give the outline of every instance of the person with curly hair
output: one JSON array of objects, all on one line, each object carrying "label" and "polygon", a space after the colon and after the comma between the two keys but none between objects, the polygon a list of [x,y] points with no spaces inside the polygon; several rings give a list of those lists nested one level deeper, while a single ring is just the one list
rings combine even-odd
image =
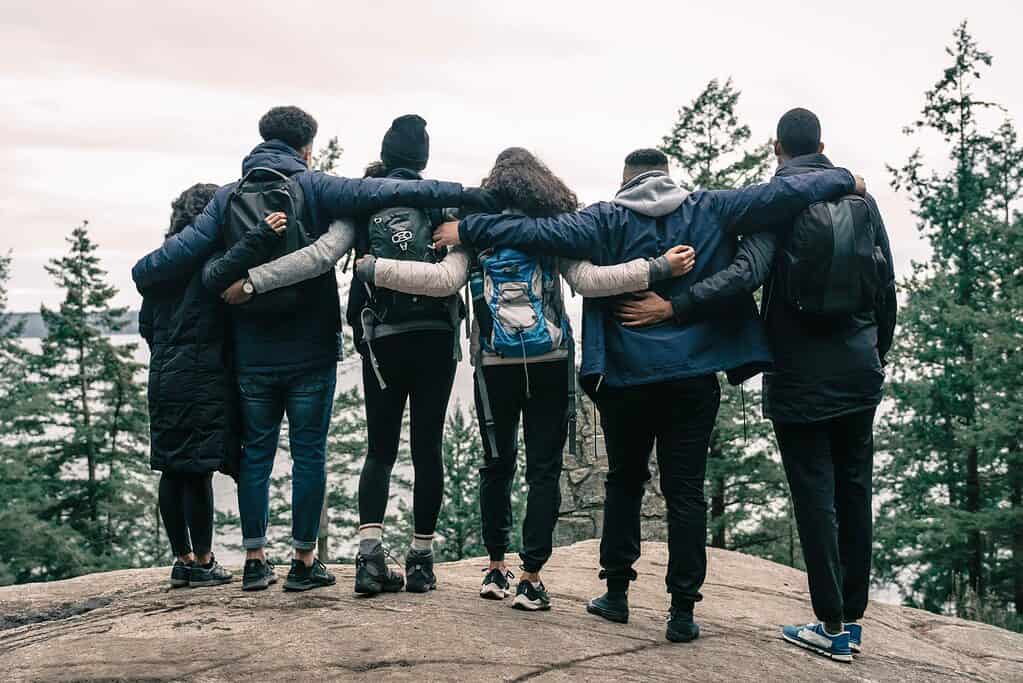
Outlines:
[{"label": "person with curly hair", "polygon": [[[239,411],[228,336],[226,306],[203,286],[201,268],[181,272],[179,279],[141,289],[143,300],[139,320],[140,332],[150,348],[148,396],[152,469],[161,472],[158,490],[159,509],[175,559],[170,578],[171,587],[219,585],[233,580],[233,575],[218,564],[212,552],[214,507],[212,477],[216,470],[237,477],[241,452]],[[219,188],[214,184],[195,184],[173,201],[168,238],[179,233],[202,212]],[[284,227],[283,213],[274,215],[259,228],[270,235]]]},{"label": "person with curly hair", "polygon": [[[526,610],[549,610],[550,598],[539,573],[551,555],[553,530],[560,510],[560,477],[570,415],[570,387],[574,393],[573,341],[559,278],[555,274],[553,287],[543,293],[544,316],[550,324],[566,332],[555,349],[542,355],[505,357],[483,348],[478,310],[471,332],[472,361],[476,366],[475,399],[485,457],[480,469],[480,499],[483,539],[491,560],[479,594],[485,599],[503,599],[510,593],[512,575],[506,564],[512,522],[511,489],[517,466],[517,437],[520,419],[524,429],[528,493],[520,553],[523,572],[511,606]],[[577,209],[576,195],[537,157],[521,147],[502,151],[481,186],[494,193],[509,214],[523,216],[550,216]],[[537,259],[545,273],[560,273],[579,294],[598,297],[645,289],[656,279],[682,274],[693,262],[693,250],[678,247],[659,259],[640,259],[602,269],[587,262],[563,260],[542,256]],[[356,274],[360,279],[375,286],[420,296],[448,297],[459,291],[468,282],[470,267],[482,257],[456,247],[436,264],[366,256],[357,263]],[[484,416],[492,415],[493,425],[489,431]]]}]

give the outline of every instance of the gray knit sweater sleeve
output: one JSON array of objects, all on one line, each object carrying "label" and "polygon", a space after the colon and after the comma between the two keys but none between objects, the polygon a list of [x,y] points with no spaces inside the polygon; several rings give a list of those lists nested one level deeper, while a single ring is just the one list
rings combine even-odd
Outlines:
[{"label": "gray knit sweater sleeve", "polygon": [[332,223],[327,231],[312,244],[275,260],[249,270],[249,278],[257,292],[262,293],[301,282],[318,276],[330,270],[354,245],[355,237],[355,225],[349,220],[339,220]]}]

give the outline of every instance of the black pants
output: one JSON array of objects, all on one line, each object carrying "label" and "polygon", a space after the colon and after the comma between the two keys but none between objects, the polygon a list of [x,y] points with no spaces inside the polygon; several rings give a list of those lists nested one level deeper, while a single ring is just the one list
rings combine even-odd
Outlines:
[{"label": "black pants", "polygon": [[178,557],[194,552],[199,556],[211,551],[213,530],[214,504],[212,484],[212,473],[198,474],[179,474],[163,471],[159,482],[158,493],[159,509],[173,552]]},{"label": "black pants", "polygon": [[443,479],[442,442],[445,417],[456,368],[453,332],[424,331],[398,334],[372,342],[387,389],[382,390],[367,356],[363,358],[363,379],[368,441],[367,454],[360,477],[358,493],[360,524],[383,523],[388,501],[391,473],[397,457],[406,402],[410,408],[410,444],[414,475],[413,500],[414,530],[416,534],[429,535],[434,533],[443,495]]},{"label": "black pants", "polygon": [[873,424],[875,408],[829,420],[810,423],[773,423],[792,496],[801,545],[807,569],[812,605],[817,618],[823,622],[853,622],[862,617],[867,606],[872,545],[872,512]]},{"label": "black pants", "polygon": [[523,421],[526,461],[525,478],[528,490],[520,556],[524,571],[537,573],[551,556],[552,538],[561,505],[560,480],[568,423],[568,360],[511,365],[485,366],[483,372],[495,424],[496,455],[492,451],[483,421],[483,409],[477,380],[475,398],[485,455],[484,463],[480,468],[480,503],[484,543],[492,560],[502,560],[509,546],[512,523],[511,491],[517,464],[517,439],[520,415]]},{"label": "black pants", "polygon": [[642,502],[645,484],[650,480],[649,459],[655,445],[661,488],[667,507],[669,556],[666,580],[667,590],[683,601],[694,602],[702,599],[700,590],[706,574],[706,502],[704,496],[704,483],[709,442],[720,404],[720,389],[716,375],[704,376],[624,388],[602,387],[595,397],[600,412],[608,456],[603,530],[600,549],[600,561],[609,579],[620,579],[631,574],[631,567],[640,556]]}]

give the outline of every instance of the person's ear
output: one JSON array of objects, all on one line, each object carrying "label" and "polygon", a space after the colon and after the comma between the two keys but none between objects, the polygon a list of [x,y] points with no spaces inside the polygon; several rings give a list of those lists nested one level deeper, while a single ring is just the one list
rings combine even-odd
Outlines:
[{"label": "person's ear", "polygon": [[822,141],[818,146],[818,154],[822,154],[824,151],[825,146],[824,145]]},{"label": "person's ear", "polygon": [[785,155],[779,141],[775,140],[773,144],[773,150],[776,157],[781,157]]},{"label": "person's ear", "polygon": [[311,165],[312,161],[312,144],[311,142],[300,150],[300,154],[303,159],[307,165]]}]

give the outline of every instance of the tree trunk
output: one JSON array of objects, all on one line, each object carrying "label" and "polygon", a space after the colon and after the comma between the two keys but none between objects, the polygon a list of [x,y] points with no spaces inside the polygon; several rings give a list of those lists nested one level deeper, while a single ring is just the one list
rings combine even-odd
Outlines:
[{"label": "tree trunk", "polygon": [[[983,570],[983,551],[982,536],[979,529],[972,529],[969,533],[968,539],[969,547],[969,581],[971,589],[977,594],[978,599],[982,598],[984,593]],[[972,522],[976,524],[980,506],[980,487],[978,455],[977,446],[969,447],[967,458],[966,509],[973,517]]]},{"label": "tree trunk", "polygon": [[1023,463],[1020,462],[1018,452],[1016,457],[1009,459],[1012,476],[1010,499],[1012,509],[1015,514],[1016,521],[1013,525],[1012,532],[1012,548],[1013,558],[1012,567],[1015,610],[1017,614],[1023,616],[1023,524],[1020,520],[1023,512]]}]

